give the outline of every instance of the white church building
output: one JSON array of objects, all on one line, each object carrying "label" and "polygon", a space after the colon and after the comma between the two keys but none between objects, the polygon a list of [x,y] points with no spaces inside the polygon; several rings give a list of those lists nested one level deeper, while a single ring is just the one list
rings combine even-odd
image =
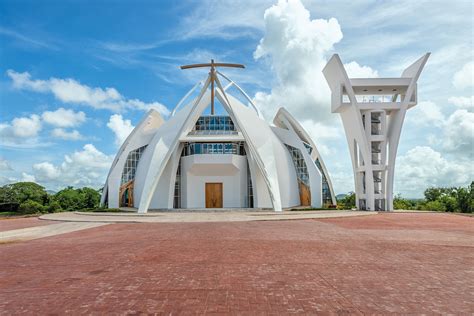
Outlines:
[{"label": "white church building", "polygon": [[[149,210],[161,209],[247,208],[282,210],[286,208],[305,206],[317,208],[335,205],[336,200],[328,172],[312,138],[285,108],[280,108],[275,115],[272,125],[266,122],[247,94],[234,82],[217,70],[223,67],[245,68],[238,64],[215,63],[182,66],[182,69],[205,67],[211,68],[208,77],[194,86],[177,105],[166,122],[156,110],[150,110],[122,144],[111,166],[103,191],[101,203],[111,208],[124,207],[136,207],[139,213],[145,213]],[[220,105],[221,113],[216,113],[216,105]],[[225,79],[225,86],[220,82]]]}]

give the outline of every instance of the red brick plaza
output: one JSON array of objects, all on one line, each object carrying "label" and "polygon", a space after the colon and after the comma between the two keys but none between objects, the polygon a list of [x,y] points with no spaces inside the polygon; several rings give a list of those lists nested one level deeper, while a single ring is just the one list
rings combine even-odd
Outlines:
[{"label": "red brick plaza", "polygon": [[30,241],[0,244],[0,314],[142,314],[270,314],[274,315],[295,313],[368,314],[406,313],[445,314],[474,314],[474,218],[444,214],[393,214],[331,219],[211,223],[158,223],[114,224]]}]

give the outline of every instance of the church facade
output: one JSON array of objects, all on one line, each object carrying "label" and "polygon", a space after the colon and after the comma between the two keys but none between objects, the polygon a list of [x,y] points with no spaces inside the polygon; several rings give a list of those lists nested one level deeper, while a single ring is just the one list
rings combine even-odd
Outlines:
[{"label": "church facade", "polygon": [[[337,204],[329,175],[314,142],[298,121],[284,107],[278,110],[271,125],[265,121],[258,109],[244,91],[233,81],[216,69],[224,68],[235,64],[212,63],[188,66],[181,68],[210,67],[209,76],[190,90],[175,108],[166,122],[156,110],[150,110],[123,143],[113,162],[104,187],[101,203],[111,208],[124,207],[136,207],[141,214],[153,209],[183,209],[226,208],[272,209],[276,211],[291,207],[304,206],[319,208]],[[221,106],[221,113],[216,113],[214,106],[216,100]],[[225,87],[221,83],[221,78],[229,82]]]}]

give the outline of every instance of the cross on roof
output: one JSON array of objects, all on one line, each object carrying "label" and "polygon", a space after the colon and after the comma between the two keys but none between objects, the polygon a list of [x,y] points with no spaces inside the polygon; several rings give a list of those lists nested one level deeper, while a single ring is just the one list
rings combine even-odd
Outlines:
[{"label": "cross on roof", "polygon": [[211,115],[214,115],[214,82],[216,79],[216,72],[215,68],[218,67],[240,68],[244,68],[246,67],[242,64],[230,63],[215,63],[213,58],[210,63],[206,63],[194,64],[180,66],[180,68],[184,70],[184,69],[199,68],[210,67],[210,71],[209,73],[210,77],[211,91]]}]

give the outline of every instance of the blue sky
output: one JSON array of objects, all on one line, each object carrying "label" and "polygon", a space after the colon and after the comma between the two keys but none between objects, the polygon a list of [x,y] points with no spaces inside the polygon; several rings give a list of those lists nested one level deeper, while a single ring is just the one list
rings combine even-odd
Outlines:
[{"label": "blue sky", "polygon": [[205,71],[181,71],[178,67],[182,64],[214,60],[244,63],[247,70],[233,70],[225,72],[244,88],[259,106],[267,120],[271,120],[279,106],[284,106],[303,123],[319,147],[330,173],[337,193],[349,192],[353,186],[350,158],[339,116],[330,113],[328,88],[320,71],[331,54],[339,53],[352,76],[399,76],[404,68],[427,51],[433,52],[419,81],[419,105],[408,112],[400,143],[396,170],[395,191],[407,197],[421,197],[424,188],[433,185],[454,186],[465,185],[474,179],[473,161],[473,4],[469,1],[261,1],[183,1],[179,2],[125,1],[1,1],[0,9],[0,184],[23,180],[33,180],[55,191],[67,185],[99,187],[104,182],[106,173],[120,142],[150,107],[155,107],[165,116],[191,87],[205,76]]}]

